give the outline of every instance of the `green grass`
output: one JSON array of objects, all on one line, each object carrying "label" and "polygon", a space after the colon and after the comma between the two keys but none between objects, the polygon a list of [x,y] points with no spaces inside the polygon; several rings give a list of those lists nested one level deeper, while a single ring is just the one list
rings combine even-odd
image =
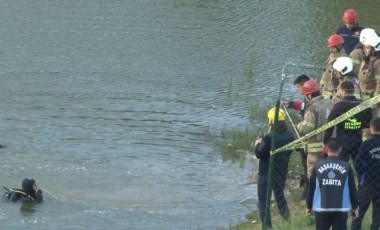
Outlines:
[{"label": "green grass", "polygon": [[[207,139],[218,148],[218,152],[220,152],[224,161],[228,161],[234,164],[237,163],[243,168],[247,158],[246,156],[252,149],[251,145],[258,135],[259,130],[268,130],[267,119],[267,111],[274,103],[271,104],[267,103],[257,102],[248,108],[248,117],[251,124],[250,128],[240,129],[231,129],[225,128],[218,134],[206,129],[205,132]],[[303,189],[298,186],[299,177],[303,170],[299,152],[294,151],[289,162],[288,182],[290,194],[287,198],[288,205],[290,212],[290,221],[285,223],[278,213],[276,205],[272,201],[271,212],[273,229],[286,230],[295,230],[300,229],[304,230],[315,229],[315,225],[314,216],[305,215],[306,205],[304,200],[299,201],[299,197]],[[262,229],[259,216],[257,210],[253,210],[246,214],[246,220],[239,224],[228,228],[232,230],[243,230]],[[255,74],[254,63],[254,55],[247,62],[245,68],[246,75],[248,80],[252,79]],[[370,206],[363,221],[362,229],[370,229],[372,214],[372,208]],[[290,116],[294,124],[292,124],[287,117],[289,129],[294,130],[293,125],[298,123],[298,114],[293,110],[288,110]],[[228,87],[228,95],[231,99],[232,91],[232,80],[230,80]],[[319,65],[316,69],[313,65],[310,73],[320,70]],[[348,219],[348,228],[350,228],[352,218]]]},{"label": "green grass", "polygon": [[229,161],[233,163],[239,162],[240,166],[244,167],[246,156],[250,150],[252,141],[256,139],[257,134],[254,130],[246,129],[244,130],[234,130],[230,131],[226,130],[222,130],[221,135],[222,141],[220,145],[222,156],[223,161]]},{"label": "green grass", "polygon": [[[303,171],[299,152],[294,151],[291,155],[289,165],[289,170],[287,183],[290,194],[287,198],[288,206],[290,211],[291,217],[289,222],[284,221],[278,213],[275,202],[272,202],[271,209],[272,221],[273,229],[288,230],[310,230],[315,229],[315,225],[314,216],[307,216],[305,213],[306,207],[305,200],[299,200],[300,194],[302,193],[303,187],[299,188],[298,183],[300,175]],[[222,143],[223,148],[220,148],[226,152],[222,152],[223,159],[228,160],[234,163],[238,162],[242,165],[245,158],[242,151],[236,151],[237,148],[241,148],[250,145],[248,141],[254,139],[256,134],[248,130],[241,131],[237,130],[228,131],[224,129],[222,139],[228,137],[228,141],[225,142],[226,146]],[[251,210],[246,216],[246,220],[236,226],[232,226],[228,229],[235,230],[245,230],[262,229],[260,219],[257,210]],[[372,221],[372,208],[370,206],[363,221],[362,229],[369,229]],[[348,229],[351,225],[352,218],[349,218],[348,223]]]}]

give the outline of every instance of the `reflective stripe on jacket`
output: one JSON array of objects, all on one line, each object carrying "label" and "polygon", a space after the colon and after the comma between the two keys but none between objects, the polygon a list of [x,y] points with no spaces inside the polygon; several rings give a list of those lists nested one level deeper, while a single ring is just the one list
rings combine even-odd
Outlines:
[{"label": "reflective stripe on jacket", "polygon": [[[304,120],[298,125],[298,129],[301,135],[304,135],[311,132],[325,124],[329,115],[332,105],[332,101],[329,99],[325,99],[322,95],[314,98],[309,102],[305,112]],[[307,139],[307,153],[321,153],[322,149],[323,133],[319,133]],[[309,145],[313,143],[315,145]]]}]

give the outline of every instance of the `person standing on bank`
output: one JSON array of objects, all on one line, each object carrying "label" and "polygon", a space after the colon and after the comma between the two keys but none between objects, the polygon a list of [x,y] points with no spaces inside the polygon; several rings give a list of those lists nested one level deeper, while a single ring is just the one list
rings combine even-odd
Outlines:
[{"label": "person standing on bank", "polygon": [[[261,221],[264,225],[265,216],[268,180],[271,145],[273,132],[272,134],[275,117],[275,108],[271,108],[268,112],[268,119],[270,127],[270,131],[263,137],[259,137],[255,142],[255,154],[259,160],[259,171],[257,187],[258,195],[258,207]],[[288,172],[288,164],[290,155],[292,150],[280,152],[273,156],[274,163],[273,182],[273,191],[280,215],[287,221],[289,218],[289,211],[286,199],[284,193],[285,183]],[[278,110],[278,118],[275,136],[275,148],[279,148],[293,141],[295,136],[288,129],[285,120],[285,112],[281,109]],[[269,224],[271,227],[271,220],[269,220]]]},{"label": "person standing on bank", "polygon": [[374,117],[370,123],[370,129],[372,137],[363,142],[360,147],[358,155],[354,163],[355,168],[358,175],[358,198],[360,213],[358,218],[353,220],[351,230],[361,230],[362,221],[372,201],[372,219],[371,230],[379,230],[380,228],[380,180],[380,117]]},{"label": "person standing on bank", "polygon": [[[320,88],[318,84],[314,80],[310,80],[304,83],[302,91],[308,101],[307,107],[305,111],[304,119],[297,127],[300,135],[305,135],[311,132],[325,124],[329,115],[332,104],[332,101],[323,97],[320,92]],[[315,163],[323,157],[322,151],[323,145],[323,133],[319,133],[307,139],[307,143],[305,147],[305,150],[307,154],[307,178],[310,178],[312,168],[313,168]]]},{"label": "person standing on bank", "polygon": [[[353,94],[357,99],[361,99],[361,93],[360,89],[358,76],[356,72],[353,71],[353,63],[351,58],[347,57],[340,57],[338,58],[337,58],[333,65],[334,73],[335,77],[339,79],[339,84],[343,82],[347,80],[351,81],[354,85],[354,89]],[[342,99],[337,95],[335,94],[335,96],[333,99],[334,103]],[[339,85],[337,87],[338,88]]]},{"label": "person standing on bank", "polygon": [[[326,144],[330,138],[335,138],[341,143],[345,143],[343,146],[343,150],[339,156],[343,160],[348,162],[351,155],[352,162],[354,162],[360,146],[362,142],[362,133],[363,129],[368,129],[370,122],[372,118],[372,112],[370,108],[368,108],[356,114],[332,127],[328,129],[324,132],[324,143]],[[337,94],[342,100],[334,104],[328,117],[328,121],[331,121],[345,113],[351,109],[362,103],[362,99],[357,99],[354,95],[355,90],[354,83],[349,80],[345,80],[339,85]]]},{"label": "person standing on bank", "polygon": [[342,149],[341,146],[336,139],[331,139],[327,142],[328,156],[327,158],[316,163],[311,175],[310,182],[310,188],[306,202],[307,207],[306,214],[311,216],[314,212],[316,223],[316,230],[329,230],[331,226],[333,230],[347,230],[347,226],[348,212],[352,213],[353,218],[357,218],[359,214],[359,210],[358,206],[355,181],[353,170],[348,162],[342,161],[337,157]]},{"label": "person standing on bank", "polygon": [[338,34],[342,36],[344,40],[344,48],[347,55],[348,55],[352,52],[354,48],[359,42],[359,37],[360,33],[363,28],[364,27],[359,26],[358,21],[358,14],[356,10],[354,9],[347,9],[344,13],[342,18],[344,22],[345,25],[338,28],[336,32]]},{"label": "person standing on bank", "polygon": [[[305,96],[300,100],[283,100],[282,103],[285,108],[291,108],[295,110],[299,111],[299,121],[301,122],[304,118],[305,108],[306,110],[307,104],[307,99]],[[303,175],[301,175],[300,182],[300,187],[304,185],[304,191],[301,196],[300,198],[306,199],[307,181],[307,155],[306,151],[302,148],[300,149],[296,149],[296,151],[299,151],[303,168]],[[302,91],[304,83],[310,80],[311,78],[305,74],[301,74],[303,75],[300,75],[295,79],[293,83],[297,88],[299,94],[303,95]]]},{"label": "person standing on bank", "polygon": [[[295,110],[299,111],[300,120],[303,120],[305,109],[307,104],[307,100],[304,96],[302,100],[282,100],[282,104],[287,108],[291,108]],[[311,79],[310,77],[304,74],[303,74],[301,75],[300,75],[295,79],[293,83],[297,88],[298,92],[302,95],[302,92],[303,84],[307,81]]]},{"label": "person standing on bank", "polygon": [[327,45],[329,49],[329,55],[325,63],[325,65],[323,69],[323,73],[320,80],[321,93],[325,98],[330,99],[334,96],[334,88],[336,88],[338,80],[333,75],[334,70],[333,69],[333,65],[336,60],[338,57],[347,56],[344,49],[344,41],[343,37],[337,34],[333,34],[328,38]]},{"label": "person standing on bank", "polygon": [[[364,47],[364,57],[360,67],[359,74],[359,83],[361,91],[362,100],[365,101],[379,94],[380,94],[380,60],[379,56],[380,48],[380,39],[374,30],[366,27],[365,31],[367,31],[364,36],[360,36],[361,42]],[[378,104],[377,104],[372,107],[372,111],[373,117],[378,117]]]}]

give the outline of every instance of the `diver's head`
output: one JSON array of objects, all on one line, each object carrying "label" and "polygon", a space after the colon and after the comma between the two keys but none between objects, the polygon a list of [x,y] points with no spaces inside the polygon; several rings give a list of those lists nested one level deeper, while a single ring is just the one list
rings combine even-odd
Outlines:
[{"label": "diver's head", "polygon": [[26,193],[30,195],[34,195],[35,193],[35,191],[36,183],[34,179],[25,178],[22,182],[22,188]]}]

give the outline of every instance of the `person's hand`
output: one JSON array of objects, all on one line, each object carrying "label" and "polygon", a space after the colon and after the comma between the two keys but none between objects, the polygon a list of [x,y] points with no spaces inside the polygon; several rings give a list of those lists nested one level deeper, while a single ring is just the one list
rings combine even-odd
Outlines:
[{"label": "person's hand", "polygon": [[306,209],[306,215],[311,216],[313,213],[312,209]]},{"label": "person's hand", "polygon": [[256,146],[262,142],[262,138],[261,137],[257,139],[256,138],[255,145]]},{"label": "person's hand", "polygon": [[359,217],[359,208],[355,208],[357,209],[352,209],[351,212],[352,218],[356,219],[357,218]]},{"label": "person's hand", "polygon": [[37,183],[35,182],[33,185],[34,192],[35,190],[37,192],[39,188],[38,187]]},{"label": "person's hand", "polygon": [[289,107],[289,100],[285,99],[281,99],[283,100],[281,102],[284,107],[287,108]]}]

